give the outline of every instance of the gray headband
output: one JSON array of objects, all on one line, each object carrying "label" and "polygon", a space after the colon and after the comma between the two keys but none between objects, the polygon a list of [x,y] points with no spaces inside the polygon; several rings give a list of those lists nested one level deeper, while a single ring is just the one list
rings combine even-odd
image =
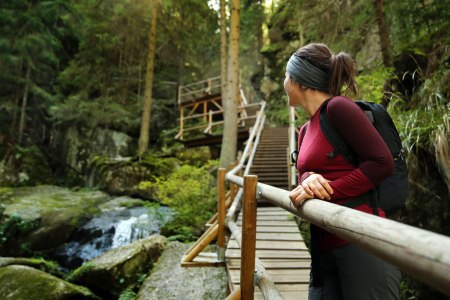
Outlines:
[{"label": "gray headband", "polygon": [[286,72],[297,82],[308,87],[319,90],[327,92],[329,91],[328,79],[329,77],[327,73],[321,69],[308,62],[307,59],[301,57],[295,54],[293,54],[287,63]]}]

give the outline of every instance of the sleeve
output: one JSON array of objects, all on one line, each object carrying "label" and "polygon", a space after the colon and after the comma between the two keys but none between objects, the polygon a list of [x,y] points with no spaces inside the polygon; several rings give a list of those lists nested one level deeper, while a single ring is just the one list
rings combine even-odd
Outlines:
[{"label": "sleeve", "polygon": [[334,127],[339,135],[346,141],[356,154],[359,160],[357,168],[343,176],[335,180],[330,183],[334,192],[333,199],[353,197],[360,195],[368,191],[377,185],[385,178],[392,174],[394,169],[394,162],[389,149],[380,135],[356,103],[344,97],[336,97],[331,100],[327,107],[327,113],[331,123]]}]

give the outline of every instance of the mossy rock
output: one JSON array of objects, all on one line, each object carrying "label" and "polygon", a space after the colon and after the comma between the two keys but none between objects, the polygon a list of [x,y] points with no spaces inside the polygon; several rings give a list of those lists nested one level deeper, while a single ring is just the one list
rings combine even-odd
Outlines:
[{"label": "mossy rock", "polygon": [[27,266],[17,265],[10,265],[5,267],[0,267],[0,294],[4,300],[16,300],[35,299],[58,300],[69,299],[86,300],[101,300],[87,288],[75,285],[47,273]]},{"label": "mossy rock", "polygon": [[113,249],[98,257],[86,263],[82,266],[74,271],[67,279],[72,282],[88,287],[97,294],[107,299],[115,299],[119,296],[121,291],[125,290],[130,285],[137,281],[139,277],[149,271],[152,264],[156,261],[167,246],[168,242],[164,236],[154,235],[148,238],[139,240],[128,245]]},{"label": "mossy rock", "polygon": [[[56,247],[67,241],[73,231],[101,211],[99,205],[108,201],[110,198],[107,194],[96,191],[79,191],[75,192],[65,188],[54,186],[39,186],[37,187],[27,187],[7,189],[0,190],[0,203],[4,208],[0,223],[4,240],[0,246],[0,254],[9,256],[15,255],[26,245],[32,251],[36,251],[48,249]],[[17,220],[12,224],[8,225],[12,220]]]},{"label": "mossy rock", "polygon": [[0,257],[0,267],[5,267],[11,265],[19,265],[28,266],[42,271],[53,275],[58,277],[62,277],[63,275],[61,271],[59,271],[57,263],[52,261],[48,261],[42,258],[32,258],[12,257]]}]

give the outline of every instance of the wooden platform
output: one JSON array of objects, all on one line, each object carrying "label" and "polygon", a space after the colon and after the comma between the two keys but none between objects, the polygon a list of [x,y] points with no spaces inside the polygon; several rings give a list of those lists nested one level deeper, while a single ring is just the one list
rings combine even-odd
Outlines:
[{"label": "wooden platform", "polygon": [[[310,265],[310,255],[301,235],[293,215],[283,209],[276,207],[258,207],[257,214],[257,218],[256,255],[261,261],[280,292],[285,299],[294,299],[296,300],[307,299],[308,293]],[[231,236],[226,252],[226,263],[229,281],[229,285],[231,292],[239,286],[240,274],[240,250],[235,239]],[[257,286],[255,288],[255,299],[264,299]],[[237,222],[240,227],[241,224],[242,213]]]}]

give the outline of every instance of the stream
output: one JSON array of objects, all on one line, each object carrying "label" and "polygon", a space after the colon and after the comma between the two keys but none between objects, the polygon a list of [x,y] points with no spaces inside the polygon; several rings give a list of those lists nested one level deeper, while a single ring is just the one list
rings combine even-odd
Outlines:
[{"label": "stream", "polygon": [[90,220],[83,226],[74,232],[69,242],[59,247],[52,256],[56,259],[63,269],[74,269],[82,265],[84,262],[92,259],[111,249],[119,247],[160,232],[160,228],[172,217],[173,214],[169,207],[160,206],[162,207],[139,207],[108,211]]}]

